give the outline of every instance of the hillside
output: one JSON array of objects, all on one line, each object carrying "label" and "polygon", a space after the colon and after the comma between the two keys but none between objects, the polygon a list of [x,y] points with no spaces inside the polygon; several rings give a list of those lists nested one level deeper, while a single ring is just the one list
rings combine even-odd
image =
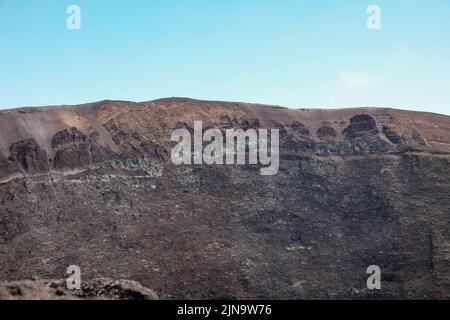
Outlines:
[{"label": "hillside", "polygon": [[[21,281],[38,277],[44,279],[63,279],[68,265],[79,265],[85,279],[107,278],[132,280],[154,290],[161,299],[248,298],[252,299],[423,298],[450,298],[450,116],[383,108],[366,108],[331,110],[317,109],[289,109],[275,106],[170,98],[147,102],[103,101],[84,105],[0,110],[0,281]],[[208,127],[223,130],[233,128],[280,129],[280,170],[276,176],[259,176],[257,166],[209,166],[205,165],[175,166],[170,162],[171,132],[178,127],[192,130],[194,121],[201,121]],[[366,287],[366,268],[376,264],[382,268],[382,291],[369,291]]]}]

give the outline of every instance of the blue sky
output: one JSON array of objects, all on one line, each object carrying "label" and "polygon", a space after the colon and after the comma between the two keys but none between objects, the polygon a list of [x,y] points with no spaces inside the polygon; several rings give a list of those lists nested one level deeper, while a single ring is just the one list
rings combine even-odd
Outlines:
[{"label": "blue sky", "polygon": [[[322,0],[312,1],[288,0],[79,0],[0,0],[0,108],[41,105],[74,104],[110,99],[141,101],[173,96],[180,96],[205,99],[267,103],[293,107],[323,107],[327,108],[365,106],[393,107],[450,114],[450,0],[417,1],[413,0],[350,0],[344,1]],[[367,7],[373,3],[381,8],[382,30],[367,30]],[[73,3],[81,8],[81,30],[66,29],[67,7]]]}]

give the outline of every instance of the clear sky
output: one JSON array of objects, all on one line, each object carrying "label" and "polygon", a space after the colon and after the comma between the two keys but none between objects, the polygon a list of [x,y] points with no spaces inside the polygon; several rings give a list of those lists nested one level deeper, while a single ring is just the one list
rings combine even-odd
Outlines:
[{"label": "clear sky", "polygon": [[[293,107],[323,107],[327,108],[365,106],[393,107],[450,114],[450,0],[370,0],[315,0],[70,0],[0,0],[0,108],[41,105],[74,104],[110,99],[141,101],[174,96],[219,100],[267,103]],[[381,10],[382,30],[369,30],[366,25],[368,5],[377,4]],[[81,8],[81,30],[68,30],[66,9],[73,3]]]}]

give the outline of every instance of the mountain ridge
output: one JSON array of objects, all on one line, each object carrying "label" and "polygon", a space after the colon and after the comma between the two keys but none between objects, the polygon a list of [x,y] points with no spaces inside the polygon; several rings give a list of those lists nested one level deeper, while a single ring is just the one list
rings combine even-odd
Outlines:
[{"label": "mountain ridge", "polygon": [[[170,133],[179,125],[193,127],[193,121],[202,120],[209,126],[221,128],[244,128],[259,127],[279,129],[288,134],[294,132],[300,140],[313,143],[344,142],[345,147],[352,144],[345,140],[358,139],[344,135],[353,117],[360,115],[366,115],[369,122],[373,120],[374,131],[380,143],[385,143],[390,152],[398,151],[400,144],[404,150],[417,151],[440,154],[450,153],[450,138],[446,133],[450,128],[449,116],[421,113],[384,108],[320,109],[290,109],[274,106],[229,102],[204,101],[185,98],[166,98],[142,103],[108,100],[75,106],[59,106],[5,110],[0,112],[0,163],[9,168],[15,167],[13,174],[29,173],[30,169],[26,162],[26,156],[22,155],[22,170],[16,166],[20,154],[14,154],[25,148],[37,149],[32,157],[39,158],[42,163],[36,168],[30,170],[39,173],[61,168],[53,164],[58,153],[63,153],[52,142],[56,135],[70,135],[70,131],[81,139],[91,140],[89,147],[94,155],[84,155],[89,163],[95,163],[121,154],[124,141],[112,141],[120,135],[127,135],[126,143],[147,143],[160,145],[166,154],[170,151]],[[370,133],[362,131],[362,135],[373,140]],[[139,137],[130,142],[130,138],[133,134]],[[121,121],[120,117],[127,118],[128,123]],[[5,173],[0,173],[0,178],[5,179]],[[80,150],[67,150],[79,154]],[[29,143],[28,147],[21,145],[25,142]],[[136,149],[141,146],[133,145]],[[69,154],[65,158],[74,156]],[[430,121],[434,127],[429,126]]]},{"label": "mountain ridge", "polygon": [[32,109],[44,109],[48,108],[73,107],[81,107],[95,105],[99,105],[107,103],[118,103],[141,104],[146,104],[154,102],[163,102],[172,100],[179,101],[203,102],[224,104],[222,103],[248,105],[267,107],[278,109],[297,110],[345,110],[368,109],[374,109],[400,111],[415,113],[427,114],[441,116],[450,116],[450,115],[436,112],[417,110],[412,110],[404,107],[400,108],[380,106],[359,106],[331,108],[314,106],[304,107],[291,107],[272,104],[268,104],[256,102],[234,101],[200,99],[178,96],[171,97],[164,97],[151,100],[136,101],[117,99],[104,99],[92,102],[72,104],[35,105],[0,108],[0,113],[5,112]]}]

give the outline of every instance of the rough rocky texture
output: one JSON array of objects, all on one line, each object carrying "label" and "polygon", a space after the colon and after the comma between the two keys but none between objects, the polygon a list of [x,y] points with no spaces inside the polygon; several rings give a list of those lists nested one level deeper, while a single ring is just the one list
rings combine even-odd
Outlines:
[{"label": "rough rocky texture", "polygon": [[374,118],[369,115],[365,114],[356,115],[350,119],[350,125],[343,131],[344,135],[350,138],[355,138],[370,135],[374,135],[378,134],[378,130],[376,122]]},{"label": "rough rocky texture", "polygon": [[[49,165],[47,155],[45,151],[40,148],[36,141],[32,138],[13,143],[10,148],[10,156],[8,159],[13,163],[17,163],[21,167],[23,171],[29,174],[44,173],[49,172]],[[6,165],[9,166],[13,164],[9,163]]]},{"label": "rough rocky texture", "polygon": [[[334,110],[294,110],[269,106],[172,98],[140,103],[105,101],[87,105],[21,109],[0,111],[0,280],[16,281],[35,278],[62,279],[68,265],[80,265],[85,280],[105,277],[138,281],[153,290],[163,299],[184,298],[285,298],[289,299],[388,298],[450,298],[450,116],[387,109],[369,108]],[[204,128],[267,128],[280,130],[280,170],[277,176],[260,176],[258,166],[175,166],[170,163],[171,133],[176,128],[193,128],[194,121],[203,120]],[[382,270],[382,291],[369,291],[366,287],[366,268],[378,264]]]},{"label": "rough rocky texture", "polygon": [[114,281],[110,279],[96,279],[82,282],[80,290],[69,290],[65,280],[53,280],[49,281],[41,280],[34,280],[11,282],[0,282],[0,300],[77,300],[81,299],[86,300],[158,300],[156,293],[149,289],[142,287],[138,282],[124,280]]}]

